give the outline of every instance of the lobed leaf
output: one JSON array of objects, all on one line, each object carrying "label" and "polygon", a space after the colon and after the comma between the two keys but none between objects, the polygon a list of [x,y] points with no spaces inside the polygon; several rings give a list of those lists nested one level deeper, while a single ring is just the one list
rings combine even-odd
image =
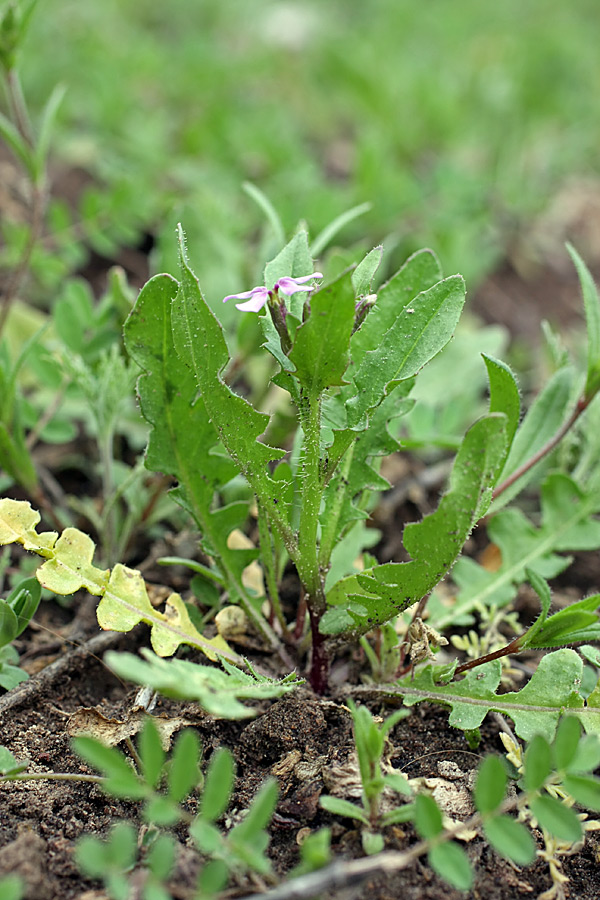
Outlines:
[{"label": "lobed leaf", "polygon": [[128,631],[142,621],[151,626],[151,641],[157,653],[171,655],[182,642],[199,648],[214,660],[219,655],[237,659],[220,635],[213,639],[204,638],[195,628],[179,595],[170,594],[163,614],[152,607],[140,572],[119,564],[111,571],[98,569],[92,563],[95,546],[92,540],[78,529],[66,528],[58,539],[56,533],[36,533],[35,528],[41,517],[27,502],[0,499],[0,544],[16,542],[47,559],[36,572],[36,577],[43,586],[58,594],[71,594],[82,588],[101,598],[97,612],[98,622],[105,630]]},{"label": "lobed leaf", "polygon": [[285,529],[285,514],[281,484],[273,480],[268,473],[268,464],[284,455],[284,451],[270,447],[258,440],[267,427],[269,416],[258,412],[243,398],[234,393],[222,380],[221,373],[230,359],[221,326],[205,301],[196,278],[189,266],[185,249],[183,230],[179,228],[180,261],[182,281],[171,306],[173,337],[178,354],[190,367],[205,406],[207,414],[225,447],[241,473],[245,476],[270,516]]},{"label": "lobed leaf", "polygon": [[559,718],[565,712],[578,718],[589,732],[600,734],[600,709],[585,705],[578,689],[581,683],[583,664],[577,653],[570,649],[561,649],[548,654],[542,658],[530,681],[518,692],[497,693],[501,676],[501,663],[496,660],[469,671],[463,680],[444,684],[435,684],[435,670],[429,665],[412,678],[408,676],[386,693],[401,697],[407,707],[426,700],[450,706],[449,724],[466,732],[478,728],[488,712],[495,711],[512,718],[518,736],[529,741],[538,733],[551,742],[554,736]]},{"label": "lobed leaf", "polygon": [[105,657],[107,664],[121,677],[152,688],[169,697],[196,701],[209,713],[220,718],[247,718],[255,715],[255,711],[243,705],[240,700],[273,698],[282,696],[304,682],[292,674],[276,682],[266,677],[246,673],[232,666],[228,666],[226,671],[196,664],[183,659],[163,660],[146,649],[142,649],[145,662],[132,654],[109,652]]},{"label": "lobed leaf", "polygon": [[478,421],[469,429],[458,452],[450,478],[449,491],[442,499],[437,510],[418,523],[408,524],[404,530],[404,544],[412,558],[411,562],[382,564],[364,573],[344,579],[334,586],[327,596],[328,604],[336,609],[327,610],[319,628],[324,635],[338,633],[352,629],[353,633],[361,634],[386,621],[426,595],[444,576],[454,563],[474,525],[487,509],[504,452],[505,415],[495,413]]}]

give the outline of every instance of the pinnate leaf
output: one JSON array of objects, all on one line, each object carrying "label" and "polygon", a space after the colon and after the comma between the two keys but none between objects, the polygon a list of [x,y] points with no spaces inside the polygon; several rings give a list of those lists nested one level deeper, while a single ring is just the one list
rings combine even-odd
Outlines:
[{"label": "pinnate leaf", "polygon": [[548,742],[553,739],[559,718],[565,709],[577,717],[588,731],[600,733],[600,723],[597,710],[584,707],[584,702],[578,692],[581,681],[583,663],[577,653],[570,649],[561,649],[548,654],[542,658],[534,675],[520,691],[496,694],[501,678],[501,665],[497,660],[467,672],[464,679],[448,684],[435,684],[433,667],[427,666],[412,679],[409,675],[389,692],[402,697],[408,707],[427,699],[451,707],[449,725],[468,731],[478,728],[489,711],[496,711],[513,719],[517,736],[529,741],[537,734],[542,734]]},{"label": "pinnate leaf", "polygon": [[238,701],[245,699],[265,699],[283,696],[304,682],[292,673],[279,681],[274,681],[266,677],[246,673],[231,665],[226,672],[214,667],[203,666],[180,659],[167,660],[160,658],[147,649],[142,649],[146,662],[132,654],[108,652],[105,657],[107,664],[121,677],[153,688],[166,696],[197,701],[208,712],[217,717],[237,719],[252,717],[256,712]]}]

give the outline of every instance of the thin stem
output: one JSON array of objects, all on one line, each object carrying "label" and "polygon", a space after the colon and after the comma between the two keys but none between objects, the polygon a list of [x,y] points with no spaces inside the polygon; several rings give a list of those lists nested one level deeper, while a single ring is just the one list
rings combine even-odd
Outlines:
[{"label": "thin stem", "polygon": [[28,237],[20,258],[6,284],[3,294],[0,307],[0,335],[4,328],[11,305],[18,294],[27,272],[33,251],[41,233],[46,202],[46,191],[44,186],[33,185],[32,190],[31,223]]},{"label": "thin stem", "polygon": [[34,139],[33,132],[26,105],[18,73],[16,69],[12,68],[6,74],[6,80],[8,91],[8,96],[12,118],[14,123],[23,139],[31,150],[34,146]]},{"label": "thin stem", "polygon": [[[5,286],[0,306],[0,335],[2,334],[10,308],[20,289],[28,269],[34,247],[41,235],[47,195],[45,173],[35,180],[30,174],[32,187],[31,206],[31,220],[29,234],[19,260]],[[33,150],[35,143],[32,129],[18,74],[14,68],[5,73],[10,108],[13,121],[21,136],[29,148]]]},{"label": "thin stem", "polygon": [[[484,814],[477,812],[465,821],[458,824],[432,839],[423,839],[406,851],[385,851],[370,857],[351,860],[338,860],[319,870],[287,881],[273,889],[263,893],[264,900],[307,900],[333,890],[340,890],[352,885],[353,889],[364,880],[377,874],[386,874],[396,872],[406,868],[421,856],[429,852],[433,847],[447,842],[455,838],[464,831],[480,830],[485,818]],[[494,813],[493,817],[524,807],[531,799],[532,791],[504,801]],[[255,895],[247,895],[240,900],[255,900]]]},{"label": "thin stem", "polygon": [[319,396],[302,395],[299,410],[304,431],[302,485],[302,499],[298,540],[298,559],[296,564],[299,576],[306,593],[306,601],[310,618],[312,641],[311,665],[309,679],[314,691],[321,694],[327,689],[329,660],[325,645],[325,636],[320,633],[319,624],[326,607],[326,601],[319,563],[318,533],[319,515],[323,491],[321,475],[320,444],[321,410]]},{"label": "thin stem", "polygon": [[585,410],[588,406],[593,398],[583,395],[578,401],[574,409],[569,417],[548,442],[520,466],[498,486],[493,490],[492,499],[494,500],[499,496],[535,465],[553,450],[572,427],[579,417]]},{"label": "thin stem", "polygon": [[456,669],[454,675],[457,675],[491,661],[504,657],[520,650],[520,645],[523,635],[520,635],[507,645],[495,651],[463,664]]},{"label": "thin stem", "polygon": [[9,774],[0,776],[0,783],[6,782],[23,781],[57,781],[86,782],[94,784],[103,784],[107,779],[103,776],[86,775],[73,773],[21,773],[13,775]]},{"label": "thin stem", "polygon": [[318,536],[319,514],[322,496],[322,487],[320,471],[320,429],[321,419],[320,398],[305,396],[302,418],[304,431],[302,482],[302,497],[298,541],[299,557],[297,565],[300,577],[307,591],[307,601],[310,608],[321,614],[325,608],[325,600],[319,572],[318,545]]}]

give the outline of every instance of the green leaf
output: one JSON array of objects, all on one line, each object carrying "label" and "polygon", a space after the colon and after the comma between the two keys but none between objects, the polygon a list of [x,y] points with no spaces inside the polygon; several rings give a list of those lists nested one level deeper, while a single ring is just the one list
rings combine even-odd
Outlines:
[{"label": "green leaf", "polygon": [[350,209],[338,216],[323,229],[317,236],[312,243],[311,248],[311,252],[314,257],[318,257],[333,239],[346,225],[367,212],[372,208],[372,204],[367,201]]},{"label": "green leaf", "polygon": [[145,861],[152,874],[158,879],[163,880],[167,880],[170,875],[174,865],[176,850],[176,841],[171,835],[161,834],[154,842],[146,854]]},{"label": "green leaf", "polygon": [[379,289],[375,305],[359,329],[353,336],[351,342],[351,356],[354,369],[357,369],[368,351],[375,351],[380,345],[386,332],[390,329],[398,317],[417,295],[427,290],[442,280],[443,275],[438,259],[431,250],[421,250],[411,256],[394,276]]},{"label": "green leaf", "polygon": [[567,775],[563,780],[562,784],[571,797],[585,809],[590,809],[596,812],[600,812],[600,779],[582,775]]},{"label": "green leaf", "polygon": [[[143,414],[152,427],[145,462],[149,469],[171,474],[181,482],[172,495],[193,517],[202,533],[205,546],[221,571],[226,571],[229,584],[243,597],[241,575],[246,562],[245,552],[229,549],[227,542],[229,534],[240,522],[230,521],[223,509],[214,509],[215,494],[238,472],[232,461],[215,452],[219,443],[217,431],[211,422],[204,401],[199,398],[195,375],[175,350],[171,325],[171,306],[178,289],[178,283],[168,275],[159,275],[150,280],[143,288],[124,326],[125,344],[130,355],[144,371],[138,380],[138,392]],[[246,507],[242,504],[240,508],[241,518],[245,517]]]},{"label": "green leaf", "polygon": [[81,736],[74,739],[73,746],[75,750],[88,764],[97,769],[105,776],[106,780],[103,786],[107,792],[117,797],[134,800],[139,800],[146,796],[148,789],[122,754],[116,749],[104,746],[101,742],[93,738],[85,736]]},{"label": "green leaf", "polygon": [[285,243],[285,231],[280,217],[270,200],[263,191],[251,182],[246,181],[242,184],[242,188],[248,196],[252,198],[264,214],[272,229],[275,243],[279,247]]},{"label": "green leaf", "polygon": [[10,605],[4,600],[0,600],[0,647],[12,642],[17,635],[18,631],[18,620]]},{"label": "green leaf", "polygon": [[579,841],[582,835],[582,826],[575,812],[564,803],[550,796],[544,795],[532,799],[529,804],[531,810],[541,826],[548,832],[561,840],[573,843]]},{"label": "green leaf", "polygon": [[326,795],[320,797],[319,802],[321,808],[335,815],[343,817],[357,820],[368,826],[369,820],[363,809],[355,804],[341,798]]},{"label": "green leaf", "polygon": [[278,786],[275,778],[269,778],[261,786],[252,801],[247,813],[242,822],[235,826],[229,834],[229,838],[233,846],[240,851],[245,844],[249,849],[262,852],[265,845],[265,838],[264,831],[270,823],[277,803],[278,793]]},{"label": "green leaf", "polygon": [[203,864],[202,868],[198,877],[198,888],[201,897],[210,897],[219,893],[226,887],[229,877],[230,870],[224,860],[216,859]]},{"label": "green leaf", "polygon": [[488,711],[498,711],[514,720],[516,735],[528,741],[540,733],[549,741],[553,740],[559,716],[568,708],[590,730],[598,729],[595,708],[589,715],[578,692],[582,671],[582,662],[575,650],[561,649],[543,656],[531,680],[519,691],[497,694],[501,673],[500,661],[494,661],[467,672],[463,680],[446,684],[435,684],[433,667],[427,666],[412,678],[408,676],[386,693],[402,697],[405,705],[411,706],[424,700],[442,703],[451,707],[450,725],[467,731],[478,728]]},{"label": "green leaf", "polygon": [[165,759],[165,754],[163,750],[157,728],[149,717],[147,719],[140,733],[138,741],[138,750],[141,762],[143,776],[147,784],[153,788],[157,787],[162,771]]},{"label": "green leaf", "polygon": [[21,878],[17,875],[7,875],[0,878],[0,894],[4,900],[20,900],[24,895],[25,886]]},{"label": "green leaf", "polygon": [[[365,354],[354,377],[356,394],[347,400],[348,424],[352,427],[358,424],[366,413],[381,402],[389,385],[393,382],[411,378],[449,342],[461,313],[465,298],[465,288],[463,279],[457,275],[440,282],[417,296],[399,312],[395,320],[383,336],[379,347]],[[367,318],[365,326],[374,314],[374,310]]]},{"label": "green leaf", "polygon": [[343,376],[349,361],[348,349],[354,321],[355,300],[350,281],[346,276],[323,288],[312,295],[310,301],[311,312],[307,320],[297,329],[294,344],[288,357],[296,368],[295,374],[303,387],[315,398],[327,387],[343,384]]},{"label": "green leaf", "polygon": [[34,578],[28,578],[19,582],[12,590],[6,599],[7,602],[15,614],[17,621],[17,636],[21,634],[29,624],[35,613],[39,605],[41,597],[41,587],[39,582]]},{"label": "green leaf", "polygon": [[194,820],[190,826],[190,833],[202,853],[209,855],[219,850],[223,843],[223,838],[220,831],[217,827],[198,816]]},{"label": "green leaf", "polygon": [[[299,231],[272,261],[267,263],[264,272],[264,285],[270,290],[281,277],[301,277],[311,274],[314,270],[312,257],[308,244],[308,236],[306,231]],[[303,298],[292,297],[290,303],[291,312],[298,317],[297,313],[303,304]]]},{"label": "green leaf", "polygon": [[343,607],[342,615],[327,611],[320,624],[321,633],[328,634],[350,629],[357,634],[363,633],[386,621],[426,595],[446,574],[455,561],[474,525],[487,510],[499,468],[503,458],[505,416],[495,413],[478,421],[469,429],[458,452],[450,478],[449,491],[442,499],[437,510],[424,518],[422,522],[406,525],[403,536],[404,545],[411,558],[410,562],[384,564],[364,573],[344,579],[332,588],[327,597],[329,605]]},{"label": "green leaf", "polygon": [[442,814],[434,799],[429,795],[422,793],[418,793],[415,799],[415,826],[421,838],[426,839],[433,839],[443,832]]},{"label": "green leaf", "polygon": [[431,866],[437,874],[452,886],[461,891],[467,891],[471,888],[473,880],[472,869],[465,851],[455,842],[447,842],[433,847],[428,854],[428,859]]},{"label": "green leaf", "polygon": [[569,773],[591,772],[600,766],[600,739],[597,734],[589,734],[583,736],[579,741],[575,755],[568,767]]},{"label": "green leaf", "polygon": [[507,417],[507,442],[506,451],[508,455],[519,422],[520,412],[520,398],[518,386],[514,375],[508,365],[484,353],[482,354],[488,374],[490,393],[490,412],[503,412]]},{"label": "green leaf", "polygon": [[27,768],[28,762],[19,762],[13,754],[5,747],[0,745],[0,775],[17,774]]},{"label": "green leaf", "polygon": [[384,840],[383,835],[365,829],[361,833],[361,841],[364,853],[368,855],[373,855],[381,852],[384,848]]},{"label": "green leaf", "polygon": [[487,820],[483,826],[485,835],[488,841],[497,852],[506,858],[521,866],[529,865],[535,858],[535,844],[532,836],[526,827],[509,816],[501,815]]},{"label": "green leaf", "polygon": [[66,92],[66,85],[57,84],[54,87],[43,109],[34,155],[35,176],[35,180],[39,183],[43,180],[51,138],[57,114],[63,99]]},{"label": "green leaf", "polygon": [[528,791],[534,791],[540,789],[549,775],[552,767],[552,763],[550,746],[548,742],[542,735],[538,734],[533,736],[527,747],[524,760],[524,783]]},{"label": "green leaf", "polygon": [[285,530],[284,505],[281,485],[268,475],[268,464],[284,455],[284,451],[267,446],[258,440],[269,422],[269,416],[258,412],[244,399],[236,394],[222,381],[221,373],[230,359],[221,326],[204,300],[198,282],[188,264],[183,231],[179,228],[179,242],[182,279],[179,290],[172,303],[172,319],[173,337],[177,351],[192,370],[209,418],[228,452],[240,471],[248,480],[273,522],[278,523],[278,530]]},{"label": "green leaf", "polygon": [[[515,435],[510,452],[500,479],[501,483],[528,460],[550,440],[562,425],[571,399],[572,386],[574,373],[572,368],[567,366],[557,371],[546,384],[529,409]],[[516,496],[537,476],[541,466],[546,464],[545,459],[531,468],[519,478],[494,501],[491,511],[496,512]]]},{"label": "green leaf", "polygon": [[227,749],[222,747],[216,750],[210,761],[201,798],[201,815],[208,821],[215,821],[224,813],[230,800],[234,781],[234,768],[233,757]]},{"label": "green leaf", "polygon": [[494,812],[502,802],[506,791],[507,777],[505,768],[498,757],[490,755],[484,758],[478,772],[474,795],[476,808],[483,814]]},{"label": "green leaf", "polygon": [[558,726],[556,736],[553,744],[554,764],[557,769],[566,769],[570,767],[576,756],[581,737],[581,726],[578,720],[573,717],[567,716],[561,719]]},{"label": "green leaf", "polygon": [[177,824],[181,817],[180,807],[176,804],[167,796],[160,794],[154,794],[148,800],[144,809],[144,817],[145,821],[159,827],[169,827]]},{"label": "green leaf", "polygon": [[383,255],[383,246],[380,245],[371,250],[358,265],[352,273],[351,279],[354,292],[356,297],[360,297],[370,293],[373,279],[375,274],[381,263]]},{"label": "green leaf", "polygon": [[585,390],[585,397],[591,399],[600,387],[600,300],[596,286],[589,270],[573,246],[567,242],[567,249],[577,270],[582,292],[586,320],[588,344],[587,353],[587,374]]},{"label": "green leaf", "polygon": [[167,779],[169,796],[173,801],[178,803],[185,799],[192,790],[202,782],[202,777],[199,770],[200,744],[198,736],[194,730],[188,728],[181,733],[178,738],[171,756]]},{"label": "green leaf", "polygon": [[547,619],[540,627],[532,640],[528,631],[520,647],[535,649],[546,649],[574,643],[584,640],[600,640],[600,621],[596,612],[600,604],[600,595],[596,594],[575,603],[559,611]]},{"label": "green leaf", "polygon": [[246,707],[239,701],[243,699],[264,699],[282,696],[304,682],[292,673],[279,681],[273,681],[266,677],[251,675],[229,666],[227,673],[214,667],[202,666],[182,659],[166,660],[158,657],[146,649],[142,649],[146,662],[132,654],[110,652],[105,655],[106,664],[121,677],[153,688],[166,696],[197,701],[209,713],[217,717],[235,719],[253,717],[257,711]]}]

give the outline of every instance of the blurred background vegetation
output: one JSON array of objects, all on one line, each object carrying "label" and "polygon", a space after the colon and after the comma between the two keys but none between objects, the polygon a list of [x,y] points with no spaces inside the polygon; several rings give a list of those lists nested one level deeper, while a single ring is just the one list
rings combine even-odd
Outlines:
[{"label": "blurred background vegetation", "polygon": [[[461,271],[472,291],[499,261],[522,228],[547,207],[567,178],[598,175],[600,60],[597,43],[600,9],[596,0],[483,3],[478,0],[218,0],[175,0],[160,4],[146,0],[41,0],[33,16],[20,67],[25,91],[35,115],[57,81],[67,86],[54,143],[54,196],[50,211],[50,237],[36,253],[33,268],[46,293],[82,264],[87,250],[115,259],[122,247],[153,247],[151,269],[175,271],[173,227],[181,219],[187,229],[192,260],[210,299],[257,284],[271,236],[259,209],[241,189],[247,179],[264,191],[278,210],[288,233],[304,218],[314,235],[342,211],[368,200],[371,211],[346,227],[338,241],[368,247],[383,241],[391,252],[391,267],[418,246],[433,246],[447,272]],[[5,262],[19,241],[19,229],[8,220],[3,229]]]}]

